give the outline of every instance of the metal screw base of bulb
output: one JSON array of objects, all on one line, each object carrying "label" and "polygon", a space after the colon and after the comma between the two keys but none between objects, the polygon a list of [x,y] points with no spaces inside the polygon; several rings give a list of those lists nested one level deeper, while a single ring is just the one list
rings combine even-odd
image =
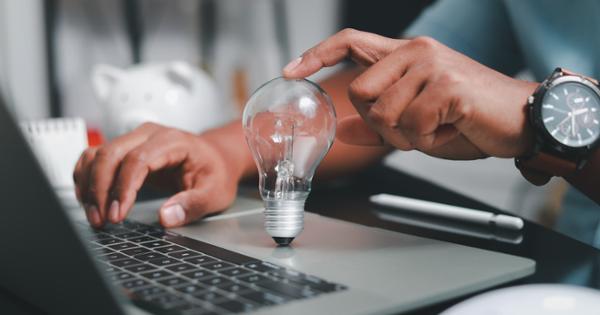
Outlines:
[{"label": "metal screw base of bulb", "polygon": [[281,246],[288,246],[293,240],[303,229],[304,209],[305,200],[265,200],[265,228],[268,234],[273,237],[274,241]]}]

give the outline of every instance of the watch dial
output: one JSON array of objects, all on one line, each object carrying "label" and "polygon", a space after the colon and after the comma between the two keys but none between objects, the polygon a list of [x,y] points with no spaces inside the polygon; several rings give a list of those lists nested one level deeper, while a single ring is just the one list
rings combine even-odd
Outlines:
[{"label": "watch dial", "polygon": [[548,90],[543,99],[541,113],[544,125],[550,134],[558,141],[565,145],[572,147],[580,147],[588,145],[594,142],[600,134],[600,97],[590,88],[580,83],[569,82],[559,84]]}]

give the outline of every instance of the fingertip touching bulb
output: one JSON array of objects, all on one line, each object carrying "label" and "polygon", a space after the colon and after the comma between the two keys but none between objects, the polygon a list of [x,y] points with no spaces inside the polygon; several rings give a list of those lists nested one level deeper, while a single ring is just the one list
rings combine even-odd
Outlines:
[{"label": "fingertip touching bulb", "polygon": [[310,191],[312,179],[316,169],[330,148],[335,136],[336,114],[330,98],[317,84],[305,79],[288,80],[280,77],[267,82],[256,90],[249,99],[244,109],[242,121],[247,142],[252,153],[259,172],[259,190],[265,205],[265,229],[278,245],[288,246],[303,229],[304,213],[304,203]]}]

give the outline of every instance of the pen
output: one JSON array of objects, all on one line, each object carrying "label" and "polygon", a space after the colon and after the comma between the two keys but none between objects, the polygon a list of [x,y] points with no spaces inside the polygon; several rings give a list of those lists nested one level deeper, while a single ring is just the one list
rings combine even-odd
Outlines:
[{"label": "pen", "polygon": [[415,199],[387,194],[378,194],[370,197],[370,201],[375,204],[388,207],[405,209],[413,212],[454,219],[477,224],[492,225],[503,228],[515,230],[520,230],[524,225],[523,219],[517,217],[500,214],[496,214],[489,212],[444,204]]}]

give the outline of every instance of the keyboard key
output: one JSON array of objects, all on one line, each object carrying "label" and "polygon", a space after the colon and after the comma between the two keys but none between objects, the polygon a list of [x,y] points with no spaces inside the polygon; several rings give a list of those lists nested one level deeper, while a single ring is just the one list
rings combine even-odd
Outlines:
[{"label": "keyboard key", "polygon": [[341,289],[344,287],[334,283],[330,283],[318,278],[311,276],[306,276],[302,282],[298,282],[299,284],[308,286],[309,287],[314,290],[325,293],[336,291]]},{"label": "keyboard key", "polygon": [[128,220],[126,220],[122,222],[122,224],[123,226],[129,229],[134,229],[141,228],[147,226],[146,224],[141,223]]},{"label": "keyboard key", "polygon": [[185,263],[179,263],[181,264],[170,265],[172,266],[167,266],[166,268],[174,272],[178,272],[177,273],[193,269],[197,268],[193,265]]},{"label": "keyboard key", "polygon": [[213,258],[206,256],[202,256],[200,257],[196,257],[184,259],[185,262],[198,265],[203,264],[215,262],[217,262],[217,260]]},{"label": "keyboard key", "polygon": [[122,250],[121,253],[131,256],[133,256],[145,253],[150,252],[150,250],[146,248],[140,247],[134,247],[124,250]]},{"label": "keyboard key", "polygon": [[132,280],[125,281],[120,284],[123,288],[130,289],[145,286],[150,284],[146,281],[142,279],[134,279]]},{"label": "keyboard key", "polygon": [[142,273],[141,272],[141,276],[146,278],[149,279],[154,280],[167,277],[171,277],[175,275],[174,274],[170,272],[163,270],[158,270],[150,272]]},{"label": "keyboard key", "polygon": [[193,239],[181,236],[182,235],[166,235],[165,239],[179,245],[189,249],[204,253],[217,258],[221,260],[239,265],[248,263],[256,260],[256,259],[234,252],[203,242]]},{"label": "keyboard key", "polygon": [[173,294],[168,293],[166,294],[160,295],[153,297],[152,297],[147,300],[158,305],[162,308],[169,310],[182,305],[187,304],[187,302],[182,298]]},{"label": "keyboard key", "polygon": [[132,289],[132,291],[136,296],[141,297],[147,297],[154,296],[158,294],[162,294],[167,292],[163,289],[159,287],[146,287],[144,288],[136,288]]},{"label": "keyboard key", "polygon": [[194,284],[187,284],[189,285],[179,286],[174,288],[174,289],[187,294],[191,294],[205,290],[205,288]]},{"label": "keyboard key", "polygon": [[237,278],[238,280],[249,283],[255,283],[257,282],[270,280],[270,279],[264,276],[257,274],[254,274],[250,275],[238,277]]},{"label": "keyboard key", "polygon": [[94,241],[95,242],[102,245],[110,245],[120,243],[124,241],[113,237],[110,238],[107,238]]},{"label": "keyboard key", "polygon": [[129,239],[127,240],[136,243],[140,243],[152,241],[156,240],[156,239],[150,236],[140,236],[142,237],[138,237]]},{"label": "keyboard key", "polygon": [[221,290],[229,292],[238,294],[241,292],[251,291],[254,290],[247,286],[241,284],[233,283],[229,283],[227,284],[218,286]]},{"label": "keyboard key", "polygon": [[281,269],[281,267],[271,264],[267,262],[252,262],[244,265],[244,267],[260,272],[264,272],[275,271]]},{"label": "keyboard key", "polygon": [[267,274],[274,277],[282,279],[286,279],[297,282],[304,282],[305,276],[304,274],[297,271],[288,269],[284,269],[282,268],[281,270],[268,272]]},{"label": "keyboard key", "polygon": [[156,269],[157,268],[153,266],[148,264],[140,264],[142,265],[138,265],[125,267],[126,270],[136,273],[139,273]]},{"label": "keyboard key", "polygon": [[215,274],[206,270],[202,270],[198,269],[200,270],[189,271],[191,272],[182,273],[182,275],[188,278],[192,279],[196,279],[205,278],[209,276],[214,276]]},{"label": "keyboard key", "polygon": [[112,238],[112,236],[106,233],[100,232],[93,232],[89,237],[88,239],[92,241],[94,240],[98,240]]},{"label": "keyboard key", "polygon": [[219,293],[210,290],[206,290],[204,291],[198,292],[194,294],[193,293],[194,297],[207,302],[213,302],[216,300],[222,300],[227,298],[223,295]]},{"label": "keyboard key", "polygon": [[148,233],[148,235],[153,237],[161,239],[166,235],[168,234],[164,231],[155,231],[157,232],[152,232]]},{"label": "keyboard key", "polygon": [[127,272],[119,272],[110,276],[110,279],[113,281],[120,281],[127,280],[133,278],[133,275]]},{"label": "keyboard key", "polygon": [[129,259],[123,259],[109,262],[113,265],[119,267],[123,267],[141,264],[144,263],[136,259],[131,259],[127,258]]},{"label": "keyboard key", "polygon": [[123,233],[119,234],[115,234],[113,233],[114,236],[122,239],[126,239],[133,238],[141,236],[143,236],[143,234],[131,231],[130,231]]},{"label": "keyboard key", "polygon": [[207,286],[223,286],[228,285],[234,283],[232,281],[226,278],[218,276],[202,279],[197,280],[198,282]]},{"label": "keyboard key", "polygon": [[113,252],[114,253],[110,253],[100,256],[99,259],[100,259],[108,261],[113,261],[115,260],[128,258],[128,257],[124,255],[119,253]]},{"label": "keyboard key", "polygon": [[289,284],[272,280],[266,280],[268,281],[263,281],[255,283],[256,285],[274,292],[297,299],[316,295],[315,292],[307,288],[302,288]]},{"label": "keyboard key", "polygon": [[105,232],[112,235],[121,234],[128,232],[130,230],[124,227],[120,224],[109,224],[107,225],[106,225],[101,229]]},{"label": "keyboard key", "polygon": [[169,256],[180,259],[188,258],[193,257],[202,256],[202,254],[200,253],[188,250],[184,250],[184,251],[173,252],[168,254]]},{"label": "keyboard key", "polygon": [[153,259],[148,261],[148,262],[157,266],[166,266],[175,264],[180,263],[180,261],[170,258],[160,258],[156,259]]},{"label": "keyboard key", "polygon": [[236,267],[235,268],[225,269],[219,270],[218,272],[224,275],[232,277],[246,275],[253,272],[250,271],[242,268]]},{"label": "keyboard key", "polygon": [[267,292],[253,291],[249,292],[241,293],[239,295],[244,298],[248,300],[252,301],[260,305],[268,305],[281,304],[287,301],[288,299],[280,295],[275,294]]},{"label": "keyboard key", "polygon": [[234,300],[227,300],[229,301],[218,302],[220,303],[215,303],[216,306],[227,310],[234,313],[237,313],[249,311],[253,309],[253,305]]},{"label": "keyboard key", "polygon": [[110,245],[108,247],[114,250],[120,251],[121,250],[129,249],[137,246],[134,243],[126,242],[123,243],[122,243]]},{"label": "keyboard key", "polygon": [[139,245],[151,248],[159,247],[169,245],[169,243],[161,240],[153,240],[155,241],[145,242],[144,242]]},{"label": "keyboard key", "polygon": [[155,248],[154,250],[164,253],[169,253],[174,252],[181,251],[185,250],[185,248],[175,245],[170,245],[168,246]]},{"label": "keyboard key", "polygon": [[95,256],[99,256],[104,255],[108,253],[113,253],[114,251],[108,248],[104,247],[101,247],[97,249],[92,250]]},{"label": "keyboard key", "polygon": [[214,312],[206,311],[206,308],[203,306],[199,306],[188,309],[180,310],[178,310],[178,311],[180,315],[218,315],[218,313]]},{"label": "keyboard key", "polygon": [[202,264],[202,267],[208,269],[208,270],[217,271],[223,269],[234,267],[234,265],[229,263],[223,262],[216,262],[214,263]]},{"label": "keyboard key", "polygon": [[136,232],[147,234],[148,233],[161,232],[165,230],[159,227],[146,225],[135,229]]},{"label": "keyboard key", "polygon": [[115,273],[120,271],[121,270],[113,266],[107,265],[105,266],[107,267],[103,267],[104,273],[109,274]]},{"label": "keyboard key", "polygon": [[168,257],[162,254],[154,252],[148,252],[143,254],[137,255],[135,255],[134,258],[144,261],[148,261],[154,259],[164,258],[168,258]]},{"label": "keyboard key", "polygon": [[160,280],[158,280],[158,282],[166,286],[172,287],[177,286],[184,285],[188,285],[192,283],[189,281],[179,277],[169,277],[171,278],[167,278]]}]

